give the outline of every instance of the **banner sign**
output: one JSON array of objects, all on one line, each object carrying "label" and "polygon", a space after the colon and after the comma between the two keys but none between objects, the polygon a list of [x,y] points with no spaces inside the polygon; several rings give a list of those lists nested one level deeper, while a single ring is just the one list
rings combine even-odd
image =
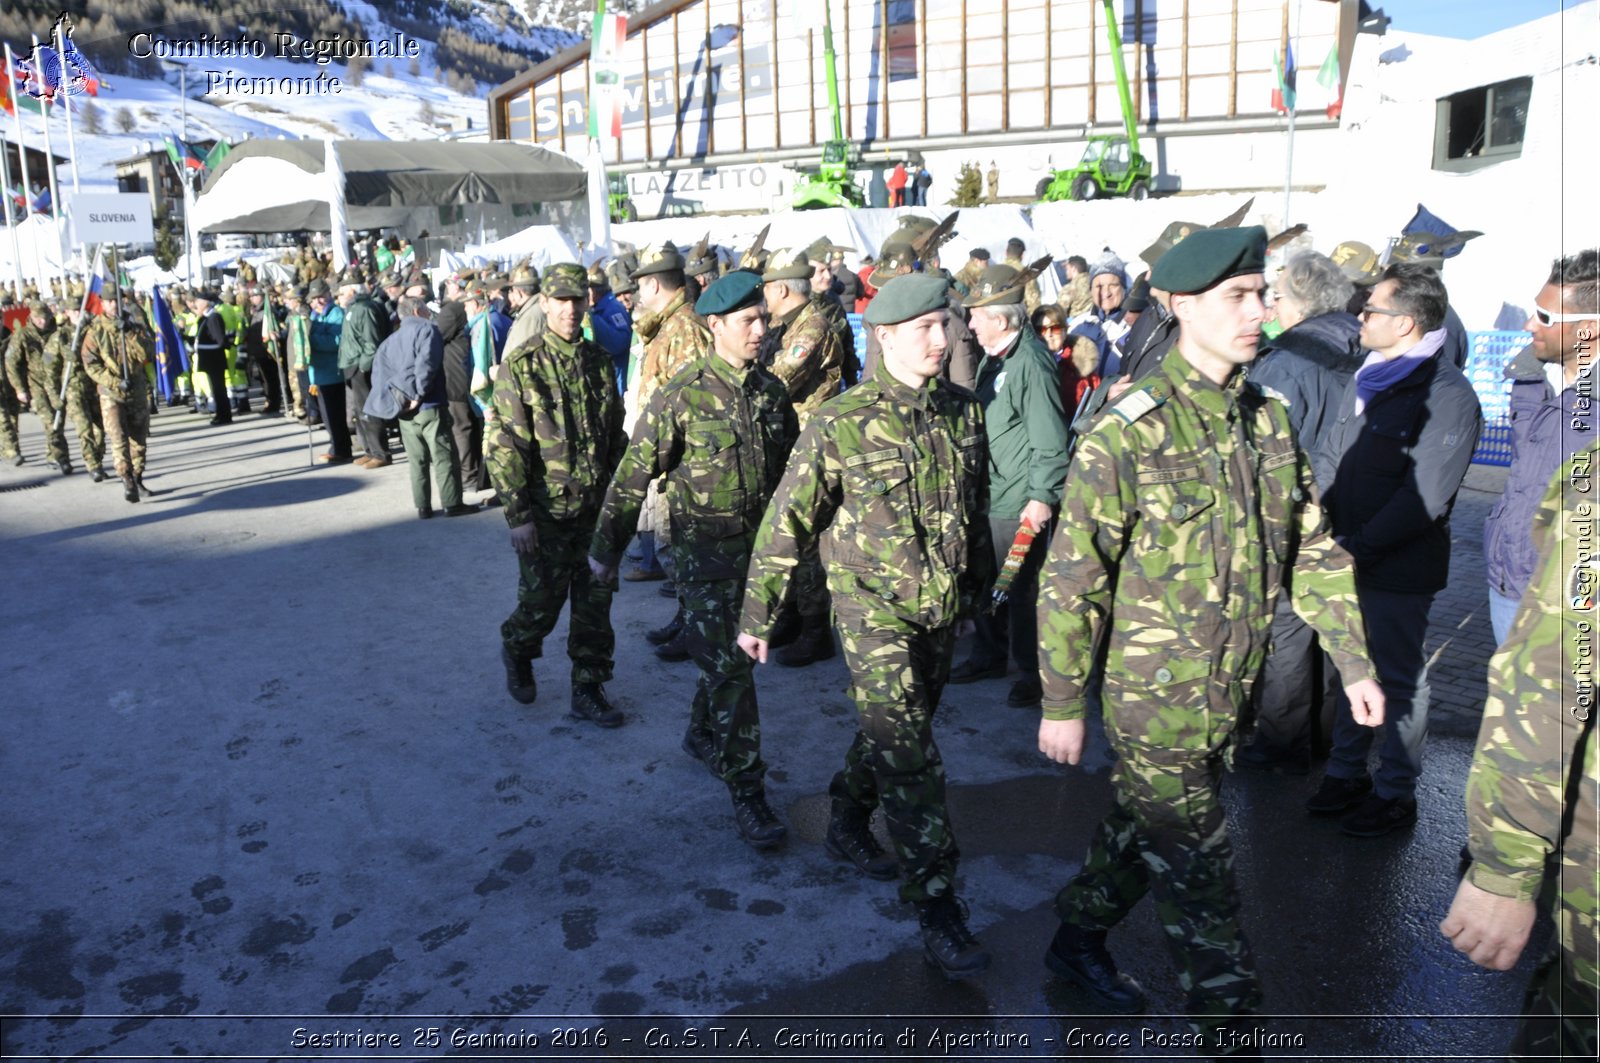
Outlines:
[{"label": "banner sign", "polygon": [[100,243],[117,244],[141,244],[153,242],[154,236],[150,199],[146,193],[79,193],[68,196],[68,213],[73,229],[75,243],[83,245]]}]

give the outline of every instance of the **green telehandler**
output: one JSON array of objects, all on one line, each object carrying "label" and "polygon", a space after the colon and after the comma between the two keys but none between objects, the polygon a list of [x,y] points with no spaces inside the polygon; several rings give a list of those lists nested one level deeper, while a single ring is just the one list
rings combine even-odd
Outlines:
[{"label": "green telehandler", "polygon": [[1070,199],[1085,201],[1104,196],[1122,196],[1141,201],[1150,195],[1151,164],[1140,152],[1139,138],[1112,0],[1103,0],[1107,33],[1126,135],[1090,135],[1082,157],[1075,167],[1055,171],[1039,181],[1037,197],[1046,202]]},{"label": "green telehandler", "polygon": [[794,210],[818,209],[833,207],[862,207],[865,201],[860,188],[854,183],[852,166],[857,160],[855,148],[844,136],[837,80],[835,53],[831,28],[831,5],[825,5],[825,19],[823,32],[825,67],[831,122],[831,138],[825,143],[820,169],[803,174],[796,183],[791,203]]}]

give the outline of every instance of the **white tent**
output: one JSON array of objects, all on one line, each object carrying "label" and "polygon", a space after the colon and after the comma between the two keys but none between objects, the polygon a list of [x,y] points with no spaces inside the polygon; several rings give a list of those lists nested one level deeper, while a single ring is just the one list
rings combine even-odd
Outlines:
[{"label": "white tent", "polygon": [[[40,284],[47,278],[58,278],[63,274],[62,249],[65,239],[66,219],[54,219],[42,214],[34,214],[26,219],[16,221],[16,231],[20,270],[24,280]],[[8,238],[0,238],[0,283],[9,286],[14,279],[12,241]]]},{"label": "white tent", "polygon": [[534,225],[492,243],[468,245],[460,259],[474,265],[490,264],[512,265],[531,257],[534,268],[540,270],[553,263],[580,261],[580,252],[571,236],[564,228],[552,225]]}]

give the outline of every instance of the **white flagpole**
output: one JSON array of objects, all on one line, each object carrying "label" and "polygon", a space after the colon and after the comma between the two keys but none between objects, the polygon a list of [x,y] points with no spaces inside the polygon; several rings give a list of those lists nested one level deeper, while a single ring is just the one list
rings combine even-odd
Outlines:
[{"label": "white flagpole", "polygon": [[[1291,204],[1296,114],[1298,103],[1298,67],[1294,73],[1296,85],[1292,88],[1286,84],[1285,88],[1293,98],[1284,100],[1287,106],[1287,129],[1286,168],[1284,182],[1283,217],[1279,228],[1286,230],[1291,226],[1290,208]],[[1294,22],[1289,35],[1290,47],[1296,54],[1299,50],[1298,36],[1301,22],[1300,1],[1296,0],[1294,10]],[[1285,68],[1285,80],[1289,77],[1288,64],[1286,55]]]},{"label": "white flagpole", "polygon": [[[64,285],[66,274],[65,261],[67,257],[63,233],[58,222],[61,206],[49,126],[51,102],[49,96],[41,96],[47,174],[51,208],[49,219],[57,237],[59,273]],[[35,68],[33,73],[40,85],[47,88],[44,71],[39,67],[38,38],[33,34]]]},{"label": "white flagpole", "polygon": [[[22,127],[20,101],[14,101],[13,112],[13,125],[21,171],[23,198],[23,222],[33,216],[33,194]],[[14,94],[15,88],[13,54],[8,43],[4,43],[5,75]],[[35,262],[35,273],[42,284],[46,276],[44,269],[37,237],[30,226]]]},{"label": "white flagpole", "polygon": [[21,269],[20,247],[16,230],[16,224],[11,199],[11,190],[9,170],[9,161],[7,161],[3,192],[5,221],[12,252],[12,267],[14,294],[20,301],[23,291],[23,283]]},{"label": "white flagpole", "polygon": [[330,218],[330,238],[333,254],[333,267],[336,274],[344,271],[349,264],[348,247],[348,225],[344,175],[334,140],[330,137],[325,139],[325,172],[328,183]]},{"label": "white flagpole", "polygon": [[70,95],[66,90],[68,75],[66,67],[66,57],[64,19],[57,21],[56,30],[56,49],[61,67],[61,91],[64,97],[63,104],[65,111],[73,189],[74,193],[80,192],[78,164],[76,154],[74,128]]}]

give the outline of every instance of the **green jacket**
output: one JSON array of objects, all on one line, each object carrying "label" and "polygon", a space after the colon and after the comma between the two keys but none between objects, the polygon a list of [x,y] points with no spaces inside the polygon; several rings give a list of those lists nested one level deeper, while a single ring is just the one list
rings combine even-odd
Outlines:
[{"label": "green jacket", "polygon": [[1224,388],[1201,376],[1175,348],[1157,371],[1126,393],[1085,435],[1065,485],[1059,524],[1043,571],[1039,607],[1044,717],[1081,720],[1086,715],[1088,681],[1102,647],[1106,655],[1103,703],[1107,730],[1114,740],[1160,751],[1214,751],[1224,747],[1265,655],[1276,600],[1293,572],[1293,609],[1322,636],[1346,684],[1371,675],[1351,558],[1330,536],[1306,456],[1299,450],[1284,405],[1267,397],[1237,370]]},{"label": "green jacket", "polygon": [[635,530],[649,483],[664,474],[673,488],[668,495],[677,580],[686,582],[743,579],[756,531],[800,429],[783,384],[766,370],[754,365],[741,372],[713,353],[698,361],[654,394],[636,426],[634,437],[612,479],[594,535],[590,554],[606,564],[615,564]]},{"label": "green jacket", "polygon": [[903,631],[940,628],[974,615],[994,568],[987,517],[986,452],[982,408],[970,392],[936,379],[916,391],[894,379],[881,362],[873,376],[824,404],[803,431],[763,521],[749,569],[740,631],[762,637],[769,635],[788,582],[807,545],[818,540],[839,624],[860,629]]},{"label": "green jacket", "polygon": [[369,296],[361,295],[354,299],[344,310],[339,342],[338,366],[341,371],[355,368],[361,371],[370,371],[378,346],[387,334],[387,316]]},{"label": "green jacket", "polygon": [[976,392],[984,407],[989,450],[990,516],[1002,519],[1018,518],[1028,501],[1037,500],[1053,507],[1059,503],[1068,466],[1067,427],[1054,361],[1032,329],[1026,326],[1009,352],[1002,357],[987,356],[979,367]]},{"label": "green jacket", "polygon": [[542,336],[513,351],[496,371],[493,398],[494,417],[485,438],[485,462],[511,528],[531,522],[593,521],[627,442],[622,427],[622,410],[610,359],[594,345],[582,339],[569,343],[548,330]]},{"label": "green jacket", "polygon": [[1475,886],[1501,896],[1531,899],[1539,894],[1550,855],[1560,853],[1560,929],[1563,942],[1575,950],[1579,974],[1591,985],[1600,984],[1596,963],[1596,877],[1600,764],[1594,732],[1597,613],[1600,573],[1595,465],[1600,445],[1592,441],[1561,465],[1534,517],[1530,531],[1540,558],[1507,640],[1490,662],[1488,696],[1466,789],[1466,808],[1473,865],[1468,875]]}]

